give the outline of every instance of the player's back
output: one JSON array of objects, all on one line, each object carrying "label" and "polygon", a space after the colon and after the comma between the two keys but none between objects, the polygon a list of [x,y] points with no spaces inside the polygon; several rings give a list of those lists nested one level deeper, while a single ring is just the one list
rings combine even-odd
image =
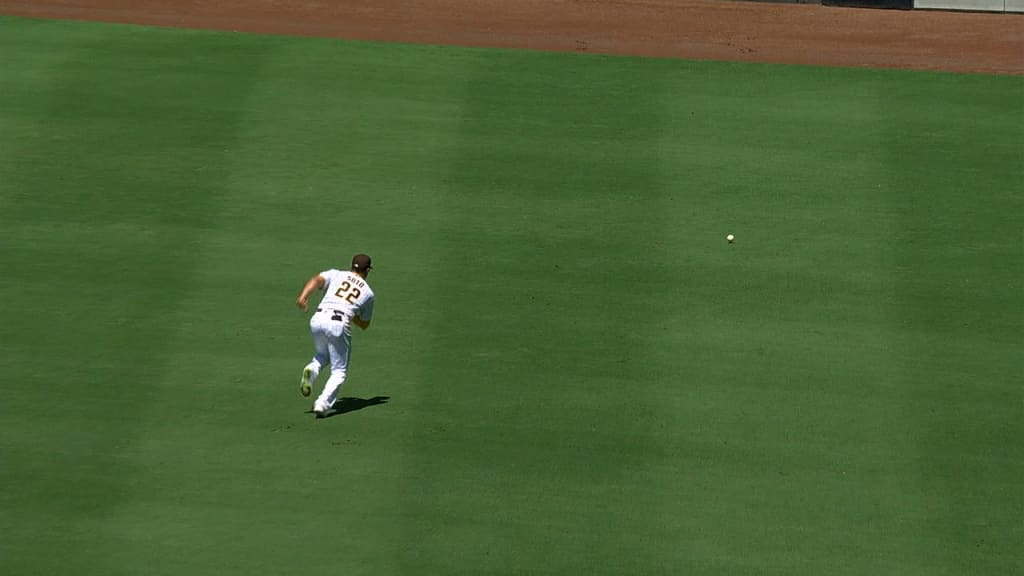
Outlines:
[{"label": "player's back", "polygon": [[363,320],[369,320],[369,316],[372,312],[374,294],[372,289],[363,277],[353,272],[330,269],[319,274],[326,280],[323,297],[320,304],[321,309],[342,312],[349,319],[358,314]]}]

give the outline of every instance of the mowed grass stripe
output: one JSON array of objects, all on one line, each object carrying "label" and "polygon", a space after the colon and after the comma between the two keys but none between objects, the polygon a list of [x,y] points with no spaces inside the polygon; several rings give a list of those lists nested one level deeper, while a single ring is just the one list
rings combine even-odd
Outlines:
[{"label": "mowed grass stripe", "polygon": [[1018,488],[1024,472],[1024,450],[1016,439],[1024,435],[1024,405],[1021,401],[1020,375],[1024,372],[1024,305],[1024,240],[1020,223],[1024,202],[1024,77],[922,76],[914,84],[902,86],[879,104],[880,115],[886,119],[883,143],[887,167],[885,203],[899,218],[892,256],[895,294],[891,320],[901,337],[895,346],[902,359],[897,376],[902,385],[901,417],[909,426],[914,444],[915,489],[927,503],[927,524],[921,532],[922,554],[940,566],[953,567],[961,573],[1012,573],[1024,569],[1024,556],[1017,549],[1024,538],[1024,493]]},{"label": "mowed grass stripe", "polygon": [[161,414],[162,375],[172,357],[177,309],[193,290],[197,251],[196,230],[216,225],[219,197],[225,176],[221,162],[241,121],[240,109],[266,50],[259,42],[198,33],[113,26],[85,26],[63,22],[5,19],[2,40],[8,68],[18,81],[6,83],[4,149],[6,172],[4,274],[6,355],[14,355],[15,385],[4,405],[5,439],[8,463],[5,467],[5,569],[18,573],[59,571],[68,559],[52,550],[72,550],[83,566],[112,573],[179,554],[175,547],[133,547],[133,538],[153,532],[117,522],[117,510],[176,481],[172,475],[140,486],[142,438],[154,421],[187,419],[191,414]]},{"label": "mowed grass stripe", "polygon": [[[891,272],[887,258],[895,217],[879,207],[879,190],[871,183],[886,166],[876,145],[882,126],[873,109],[887,78],[868,71],[819,71],[811,85],[799,68],[770,67],[751,70],[735,81],[711,73],[690,87],[688,105],[670,116],[668,132],[693,136],[665,143],[662,150],[681,191],[676,229],[665,233],[678,254],[669,270],[680,287],[679,309],[659,323],[664,358],[678,353],[684,376],[678,389],[664,399],[665,417],[689,433],[673,437],[675,448],[700,465],[680,467],[681,498],[665,504],[667,514],[693,519],[694,558],[720,572],[800,574],[827,565],[830,572],[854,574],[892,569],[911,570],[918,561],[913,538],[899,538],[899,526],[879,521],[875,508],[914,503],[895,478],[913,471],[900,452],[899,398],[884,376],[897,361],[887,346],[885,293]],[[743,94],[758,93],[738,114]],[[726,244],[726,232],[737,234],[736,245]],[[803,99],[793,107],[794,93]]]},{"label": "mowed grass stripe", "polygon": [[[166,379],[194,389],[186,395],[167,389],[166,406],[185,411],[198,400],[213,408],[188,431],[176,432],[171,422],[151,433],[151,469],[176,468],[191,471],[159,496],[122,512],[137,523],[158,512],[172,518],[205,517],[212,506],[217,515],[202,531],[192,531],[187,521],[172,523],[165,536],[202,551],[175,561],[174,569],[195,569],[213,564],[230,571],[330,570],[344,564],[346,573],[397,574],[395,537],[407,520],[401,495],[407,492],[404,441],[423,433],[410,420],[420,397],[433,393],[416,361],[431,306],[425,288],[435,273],[437,252],[429,243],[431,226],[444,214],[433,202],[439,194],[423,176],[445,162],[445,132],[437,119],[449,104],[446,73],[457,79],[462,74],[455,62],[440,71],[423,63],[436,59],[435,49],[414,47],[381,53],[372,45],[309,41],[278,49],[264,64],[265,80],[250,93],[243,136],[227,163],[230,170],[221,227],[203,231],[198,293],[182,308],[183,327],[176,350],[177,361]],[[354,336],[353,363],[342,397],[391,397],[388,403],[317,422],[308,412],[311,400],[297,395],[297,376],[312,352],[307,319],[292,303],[307,276],[331,266],[343,268],[357,249],[372,253],[376,268],[369,279],[379,294],[373,328]],[[238,490],[216,489],[230,470],[247,470]],[[169,438],[191,450],[160,455]],[[296,60],[317,66],[320,74],[295,65]],[[410,133],[410,124],[424,128]]]},{"label": "mowed grass stripe", "polygon": [[405,573],[604,573],[649,566],[666,540],[647,519],[658,499],[635,483],[634,468],[645,459],[660,457],[659,445],[646,426],[653,382],[635,379],[643,371],[644,353],[623,336],[622,325],[651,314],[646,294],[634,297],[631,267],[657,239],[637,232],[650,215],[658,167],[649,145],[657,135],[660,87],[649,67],[637,60],[609,75],[602,59],[565,60],[531,53],[473,52],[473,65],[466,69],[459,113],[454,119],[459,143],[452,153],[439,206],[448,216],[437,233],[437,269],[431,295],[438,314],[432,337],[422,343],[427,382],[438,386],[423,398],[419,427],[430,432],[429,443],[418,439],[408,454],[417,483],[407,486],[405,501],[419,522],[406,525]]}]

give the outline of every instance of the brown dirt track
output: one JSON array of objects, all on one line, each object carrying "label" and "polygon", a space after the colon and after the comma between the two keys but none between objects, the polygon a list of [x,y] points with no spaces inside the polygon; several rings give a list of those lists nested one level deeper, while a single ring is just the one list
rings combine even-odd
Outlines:
[{"label": "brown dirt track", "polygon": [[965,13],[834,8],[812,5],[754,3],[713,0],[218,0],[4,0],[0,7],[2,14],[343,38],[492,47],[520,48],[699,59],[1024,74],[1024,15]]}]

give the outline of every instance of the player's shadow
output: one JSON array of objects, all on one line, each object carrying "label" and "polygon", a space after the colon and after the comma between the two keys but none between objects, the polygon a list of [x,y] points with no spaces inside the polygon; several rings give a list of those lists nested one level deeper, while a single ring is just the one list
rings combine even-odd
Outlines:
[{"label": "player's shadow", "polygon": [[390,400],[390,396],[376,396],[371,398],[345,397],[340,398],[331,409],[324,414],[322,418],[328,418],[359,410],[369,407],[385,404]]}]

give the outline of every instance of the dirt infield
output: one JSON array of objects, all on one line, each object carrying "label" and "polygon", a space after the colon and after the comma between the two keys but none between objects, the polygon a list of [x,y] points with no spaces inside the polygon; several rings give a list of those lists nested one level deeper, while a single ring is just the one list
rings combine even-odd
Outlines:
[{"label": "dirt infield", "polygon": [[832,8],[815,5],[750,3],[715,0],[220,0],[212,3],[195,0],[4,0],[0,6],[2,14],[314,36],[440,44],[536,49],[699,59],[1024,74],[1024,15]]}]

